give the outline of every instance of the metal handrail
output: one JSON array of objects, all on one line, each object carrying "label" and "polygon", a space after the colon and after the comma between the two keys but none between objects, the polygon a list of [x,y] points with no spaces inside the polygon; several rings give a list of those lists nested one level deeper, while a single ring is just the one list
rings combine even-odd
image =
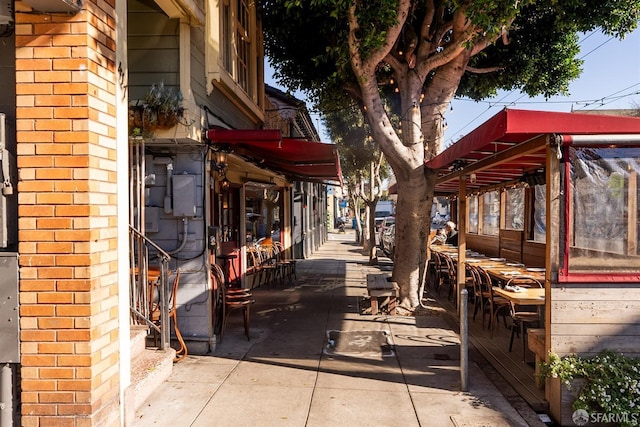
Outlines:
[{"label": "metal handrail", "polygon": [[[130,309],[132,316],[131,320],[132,324],[145,324],[160,334],[160,350],[166,350],[170,344],[168,286],[168,264],[171,258],[169,254],[130,224],[130,262],[132,266],[130,274]],[[149,258],[151,249],[155,250],[160,262],[160,272],[157,285],[149,282]],[[152,319],[152,310],[155,286],[159,287],[159,304],[157,308],[160,312],[160,321],[158,326]]]}]

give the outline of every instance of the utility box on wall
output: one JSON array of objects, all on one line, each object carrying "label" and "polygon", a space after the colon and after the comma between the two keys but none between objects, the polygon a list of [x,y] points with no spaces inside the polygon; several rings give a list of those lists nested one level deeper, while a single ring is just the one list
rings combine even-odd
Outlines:
[{"label": "utility box on wall", "polygon": [[0,344],[0,363],[20,363],[19,340],[19,312],[18,289],[18,254],[5,252],[0,252]]},{"label": "utility box on wall", "polygon": [[192,217],[196,216],[196,175],[182,174],[172,176],[173,192],[173,215],[176,217]]}]

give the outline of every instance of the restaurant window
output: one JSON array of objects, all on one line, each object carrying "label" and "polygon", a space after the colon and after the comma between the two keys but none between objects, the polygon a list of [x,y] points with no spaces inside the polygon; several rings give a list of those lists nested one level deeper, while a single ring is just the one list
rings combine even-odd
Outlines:
[{"label": "restaurant window", "polygon": [[246,243],[252,243],[261,242],[264,240],[280,240],[280,192],[275,186],[271,185],[256,183],[251,183],[246,185],[245,190],[246,230]]},{"label": "restaurant window", "polygon": [[533,189],[533,195],[534,199],[533,206],[533,239],[535,242],[546,243],[546,185],[535,185]]},{"label": "restaurant window", "polygon": [[640,229],[638,198],[640,194],[637,175],[640,171],[640,148],[636,147],[601,148],[587,147],[569,147],[569,189],[568,247],[569,251],[568,268],[569,272],[596,273],[634,272],[640,269],[640,250],[638,246]]},{"label": "restaurant window", "polygon": [[505,229],[512,230],[524,230],[524,207],[525,193],[523,187],[518,187],[516,188],[511,188],[506,190],[505,195]]},{"label": "restaurant window", "polygon": [[499,232],[500,216],[500,199],[498,191],[490,191],[482,195],[482,234],[494,236],[498,236]]},{"label": "restaurant window", "polygon": [[478,195],[474,194],[469,196],[467,200],[468,212],[468,232],[471,233],[478,234],[478,226],[479,222],[478,209]]}]

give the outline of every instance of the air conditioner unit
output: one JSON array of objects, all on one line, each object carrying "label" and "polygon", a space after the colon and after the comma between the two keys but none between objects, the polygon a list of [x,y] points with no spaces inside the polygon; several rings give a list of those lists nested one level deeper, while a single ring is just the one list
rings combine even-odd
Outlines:
[{"label": "air conditioner unit", "polygon": [[6,25],[11,24],[14,20],[13,16],[12,1],[10,0],[0,0],[0,25]]},{"label": "air conditioner unit", "polygon": [[82,9],[83,1],[81,0],[24,0],[24,3],[31,7],[34,11],[46,13],[67,13],[74,14],[78,12]]}]

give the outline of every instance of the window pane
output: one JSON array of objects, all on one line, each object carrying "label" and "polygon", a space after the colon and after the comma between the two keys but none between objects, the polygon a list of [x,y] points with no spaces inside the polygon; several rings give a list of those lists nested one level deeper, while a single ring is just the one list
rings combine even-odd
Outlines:
[{"label": "window pane", "polygon": [[478,234],[478,195],[471,195],[467,200],[468,208],[469,212],[468,225],[468,232]]},{"label": "window pane", "polygon": [[537,242],[546,243],[546,185],[536,185],[534,188],[534,207],[533,236],[533,240]]},{"label": "window pane", "polygon": [[524,230],[524,187],[517,187],[519,188],[508,189],[505,194],[505,228],[513,230]]},{"label": "window pane", "polygon": [[574,215],[570,218],[569,229],[569,240],[570,248],[569,267],[570,271],[591,271],[602,272],[625,271],[637,271],[640,267],[640,257],[638,257],[638,209],[636,201],[638,196],[638,172],[640,172],[640,148],[574,148],[570,148],[571,183],[570,212]]},{"label": "window pane", "polygon": [[483,194],[482,199],[483,204],[482,207],[482,234],[497,236],[499,233],[500,207],[500,199],[498,191],[492,191],[487,193]]}]

